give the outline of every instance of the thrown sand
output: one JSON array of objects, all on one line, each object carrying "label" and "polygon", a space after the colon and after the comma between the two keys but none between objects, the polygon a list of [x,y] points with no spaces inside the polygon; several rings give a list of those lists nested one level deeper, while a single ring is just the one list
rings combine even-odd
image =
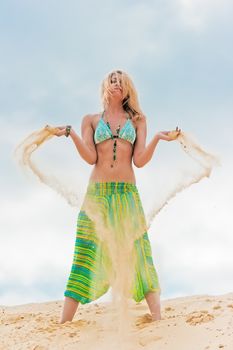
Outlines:
[{"label": "thrown sand", "polygon": [[125,334],[120,334],[116,328],[116,312],[113,308],[111,303],[100,303],[96,302],[80,306],[72,322],[67,322],[63,324],[59,324],[63,301],[27,304],[18,306],[1,306],[0,343],[0,350],[22,350],[27,349],[34,350],[59,349],[71,350],[75,349],[128,350],[144,349],[175,350],[200,350],[233,349],[233,292],[220,296],[198,295],[166,300],[161,302],[162,310],[162,320],[153,322],[151,320],[145,300],[139,303],[130,300],[129,308],[130,312],[130,325]]}]

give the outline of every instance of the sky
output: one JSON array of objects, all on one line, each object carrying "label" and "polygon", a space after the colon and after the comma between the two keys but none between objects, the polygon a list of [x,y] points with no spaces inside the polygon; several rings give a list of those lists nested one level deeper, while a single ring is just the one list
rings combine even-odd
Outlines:
[{"label": "sky", "polygon": [[[0,305],[11,305],[62,299],[72,262],[78,209],[68,205],[58,194],[38,181],[32,173],[24,174],[13,157],[13,150],[28,134],[48,124],[56,126],[71,124],[79,134],[82,117],[87,114],[101,112],[100,83],[108,72],[117,68],[123,69],[131,76],[138,93],[140,105],[148,120],[147,144],[158,130],[172,130],[177,126],[193,135],[205,149],[221,157],[222,164],[207,178],[178,194],[158,215],[151,226],[149,232],[155,266],[159,276],[163,299],[196,294],[223,294],[233,291],[233,265],[232,248],[233,244],[232,201],[233,193],[232,182],[233,168],[232,159],[233,101],[232,96],[233,68],[232,25],[233,5],[231,0],[213,1],[208,0],[108,1],[65,1],[9,0],[0,2],[0,128],[1,132],[0,145],[1,174],[0,189]],[[157,146],[151,162],[144,167],[135,170],[138,187],[146,214],[151,209],[162,191],[173,185],[180,168],[183,172],[193,165],[176,142],[161,141]],[[33,155],[33,160],[46,173],[57,176],[64,183],[69,184],[82,198],[92,167],[82,160],[70,138],[52,138]],[[109,293],[100,300],[109,299]]]}]

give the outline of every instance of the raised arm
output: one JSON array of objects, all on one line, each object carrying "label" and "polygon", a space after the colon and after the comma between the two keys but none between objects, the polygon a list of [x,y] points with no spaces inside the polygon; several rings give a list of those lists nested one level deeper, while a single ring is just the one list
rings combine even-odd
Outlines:
[{"label": "raised arm", "polygon": [[133,157],[133,162],[135,166],[139,168],[142,167],[149,162],[152,157],[154,151],[157,144],[159,140],[159,138],[156,133],[151,142],[146,146],[147,128],[147,121],[145,116],[142,117],[142,118],[137,121],[137,136],[136,141],[134,146]]},{"label": "raised arm", "polygon": [[[85,115],[87,116],[84,116],[82,121],[81,130],[82,138],[79,137],[76,133],[72,127],[70,131],[70,136],[74,142],[77,149],[80,155],[87,163],[92,165],[96,163],[97,158],[97,154],[93,138],[93,131],[91,123],[91,116],[89,115]],[[66,126],[58,126],[59,131],[56,132],[55,135],[61,137],[59,136],[64,136],[66,133]]]},{"label": "raised arm", "polygon": [[[142,116],[142,118],[137,121],[137,136],[134,148],[133,155],[133,162],[135,166],[139,168],[142,167],[150,161],[153,155],[155,149],[159,141],[159,140],[163,140],[170,141],[174,140],[174,137],[168,136],[169,132],[170,131],[161,131],[155,134],[150,143],[146,146],[147,128],[147,120],[146,116]],[[179,133],[181,129],[177,129],[177,133]]]},{"label": "raised arm", "polygon": [[80,155],[87,163],[92,165],[96,163],[97,158],[97,154],[93,138],[93,129],[91,123],[91,115],[85,115],[82,120],[81,129],[81,134],[82,138],[79,137],[76,133],[73,128],[71,129],[70,136],[72,139]]}]

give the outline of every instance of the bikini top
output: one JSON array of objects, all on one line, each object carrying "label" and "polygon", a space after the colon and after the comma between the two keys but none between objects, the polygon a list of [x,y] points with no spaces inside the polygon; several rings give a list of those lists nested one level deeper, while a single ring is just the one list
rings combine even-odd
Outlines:
[{"label": "bikini top", "polygon": [[104,112],[103,112],[95,130],[94,137],[95,144],[97,144],[111,138],[120,138],[125,140],[133,144],[136,138],[136,132],[131,121],[129,117],[127,117],[127,120],[124,125],[120,130],[118,135],[113,135],[111,130],[109,126],[105,122],[103,118]]}]

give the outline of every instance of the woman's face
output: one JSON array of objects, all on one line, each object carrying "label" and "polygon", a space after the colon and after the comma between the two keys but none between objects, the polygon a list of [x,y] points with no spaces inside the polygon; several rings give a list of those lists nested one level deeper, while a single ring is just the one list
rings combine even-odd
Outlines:
[{"label": "woman's face", "polygon": [[117,80],[117,75],[115,74],[113,74],[111,78],[110,84],[110,88],[113,95],[113,96],[117,97],[117,96],[122,98],[122,91],[121,78],[118,74],[118,78]]}]

